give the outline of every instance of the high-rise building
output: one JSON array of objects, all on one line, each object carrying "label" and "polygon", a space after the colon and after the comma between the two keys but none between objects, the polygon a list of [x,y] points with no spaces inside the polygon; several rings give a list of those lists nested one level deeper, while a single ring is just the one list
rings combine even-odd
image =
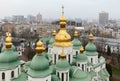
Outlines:
[{"label": "high-rise building", "polygon": [[36,19],[37,23],[40,23],[42,20],[42,16],[39,12],[39,14],[37,14]]},{"label": "high-rise building", "polygon": [[13,18],[13,21],[19,24],[22,23],[24,23],[25,19],[23,15],[15,15],[11,18]]},{"label": "high-rise building", "polygon": [[100,12],[99,15],[99,24],[103,26],[107,25],[108,23],[109,18],[109,14],[106,12]]}]

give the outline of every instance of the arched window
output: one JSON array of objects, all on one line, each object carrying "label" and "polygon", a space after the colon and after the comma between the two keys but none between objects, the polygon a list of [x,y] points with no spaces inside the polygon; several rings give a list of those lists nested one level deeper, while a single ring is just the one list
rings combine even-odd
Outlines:
[{"label": "arched window", "polygon": [[82,64],[82,69],[84,72],[84,64]]},{"label": "arched window", "polygon": [[18,76],[19,74],[19,67],[18,69]]},{"label": "arched window", "polygon": [[58,78],[59,76],[59,72],[57,72]]},{"label": "arched window", "polygon": [[68,81],[68,71],[66,74],[66,81]]},{"label": "arched window", "polygon": [[70,53],[68,56],[69,64],[70,62]]},{"label": "arched window", "polygon": [[54,59],[56,65],[56,54],[54,54]]},{"label": "arched window", "polygon": [[15,77],[14,76],[14,71],[12,71],[11,74],[11,78]]},{"label": "arched window", "polygon": [[64,81],[64,73],[62,73],[62,81]]},{"label": "arched window", "polygon": [[76,51],[76,57],[78,55],[78,51]]},{"label": "arched window", "polygon": [[91,58],[91,63],[93,63],[93,58]]},{"label": "arched window", "polygon": [[5,73],[3,71],[2,76],[2,80],[6,79],[5,78]]}]

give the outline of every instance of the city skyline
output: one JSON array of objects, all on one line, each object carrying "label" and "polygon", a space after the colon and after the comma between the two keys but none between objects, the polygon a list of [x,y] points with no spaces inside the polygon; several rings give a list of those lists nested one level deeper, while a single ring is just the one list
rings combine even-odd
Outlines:
[{"label": "city skyline", "polygon": [[58,19],[61,15],[61,6],[64,5],[65,9],[65,16],[68,18],[75,18],[92,19],[98,19],[98,15],[101,11],[105,11],[109,13],[110,17],[111,18],[116,19],[120,19],[120,12],[117,10],[119,6],[119,3],[120,1],[114,0],[75,0],[77,1],[70,0],[72,1],[68,0],[41,0],[43,1],[37,0],[28,0],[30,1],[26,0],[11,0],[13,1],[5,0],[0,0],[1,6],[0,4],[1,15],[0,13],[0,18],[3,18],[7,16],[18,15],[22,15],[26,16],[30,14],[31,15],[38,15],[36,14],[41,13],[43,17],[43,18],[54,19]]}]

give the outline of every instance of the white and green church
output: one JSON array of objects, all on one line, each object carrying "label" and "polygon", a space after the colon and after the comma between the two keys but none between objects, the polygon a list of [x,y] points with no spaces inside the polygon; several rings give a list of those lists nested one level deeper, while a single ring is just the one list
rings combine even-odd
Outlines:
[{"label": "white and green church", "polygon": [[[91,32],[89,36],[89,41],[87,45],[84,47],[82,47],[81,43],[78,39],[78,33],[76,30],[74,33],[74,38],[71,42],[71,36],[67,33],[66,28],[66,19],[64,16],[64,11],[62,11],[62,16],[60,19],[60,29],[58,33],[55,32],[57,31],[53,31],[53,35],[49,41],[50,43],[48,47],[48,52],[45,52],[44,44],[39,40],[36,45],[36,53],[32,60],[24,63],[18,58],[19,55],[17,51],[15,51],[15,47],[12,43],[12,38],[10,33],[8,32],[6,35],[5,45],[2,49],[2,51],[0,54],[0,81],[109,81],[109,75],[105,67],[106,67],[105,58],[101,56],[102,57],[98,58],[98,53],[96,47],[93,42],[93,36]],[[85,47],[85,52],[84,50]]]}]

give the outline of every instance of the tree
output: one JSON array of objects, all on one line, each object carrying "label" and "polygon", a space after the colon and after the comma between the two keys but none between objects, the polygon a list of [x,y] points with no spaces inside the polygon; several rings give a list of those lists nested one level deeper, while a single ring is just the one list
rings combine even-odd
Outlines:
[{"label": "tree", "polygon": [[107,55],[111,56],[109,55],[111,55],[111,51],[110,46],[107,46]]}]

